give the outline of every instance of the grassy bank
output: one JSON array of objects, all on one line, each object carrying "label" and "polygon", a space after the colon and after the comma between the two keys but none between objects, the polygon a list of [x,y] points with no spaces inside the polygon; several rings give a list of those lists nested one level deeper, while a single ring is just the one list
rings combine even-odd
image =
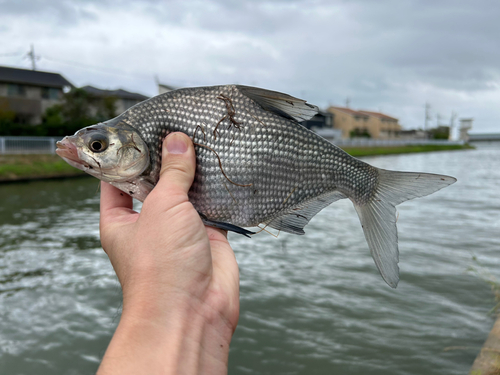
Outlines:
[{"label": "grassy bank", "polygon": [[80,176],[85,174],[85,173],[69,165],[57,155],[0,155],[0,182],[30,179],[35,179]]},{"label": "grassy bank", "polygon": [[[21,180],[79,176],[85,175],[85,173],[69,165],[56,155],[4,155],[0,157],[0,182]],[[468,146],[450,145],[424,145],[422,146],[375,147],[352,147],[344,148],[344,150],[353,156],[359,157],[362,156],[381,155],[409,153],[437,151],[458,150],[469,148]]]},{"label": "grassy bank", "polygon": [[466,145],[415,145],[415,146],[377,147],[340,147],[345,151],[351,155],[357,157],[365,156],[386,155],[394,154],[415,153],[425,152],[440,151],[459,150],[470,149],[474,147]]}]

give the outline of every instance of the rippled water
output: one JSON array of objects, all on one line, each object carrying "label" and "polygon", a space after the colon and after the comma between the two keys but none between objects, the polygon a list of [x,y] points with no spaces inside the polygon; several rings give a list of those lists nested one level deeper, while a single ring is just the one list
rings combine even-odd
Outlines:
[{"label": "rippled water", "polygon": [[[398,206],[401,280],[395,291],[382,281],[369,254],[356,213],[349,200],[340,201],[322,211],[307,227],[305,237],[282,234],[276,239],[263,232],[252,239],[230,236],[241,270],[241,320],[232,342],[229,374],[466,374],[494,322],[487,314],[494,304],[488,285],[468,272],[473,255],[495,275],[500,275],[500,168],[500,146],[489,149],[366,158],[371,164],[385,168],[450,174],[458,178],[458,183],[434,195]],[[99,242],[97,180],[89,178],[0,185],[0,374],[91,374],[96,369],[120,317],[121,293],[117,280]]]}]

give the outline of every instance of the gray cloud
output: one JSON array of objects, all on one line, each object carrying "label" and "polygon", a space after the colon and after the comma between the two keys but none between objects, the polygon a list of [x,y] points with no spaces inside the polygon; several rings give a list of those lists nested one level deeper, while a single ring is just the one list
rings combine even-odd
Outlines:
[{"label": "gray cloud", "polygon": [[88,10],[81,6],[78,1],[73,2],[69,1],[35,0],[18,1],[14,0],[0,0],[0,7],[3,16],[28,17],[44,17],[46,21],[61,25],[65,27],[77,25],[84,21],[95,21],[97,18],[94,12]]},{"label": "gray cloud", "polygon": [[[423,106],[426,101],[432,102],[433,111],[446,114],[459,107],[464,116],[477,116],[482,119],[483,129],[495,129],[500,112],[491,104],[500,99],[500,50],[498,46],[500,3],[492,0],[446,0],[435,2],[422,0],[352,1],[261,0],[255,1],[207,0],[146,0],[139,2],[128,0],[73,1],[35,0],[13,1],[0,0],[1,38],[9,41],[5,47],[7,51],[18,50],[20,44],[28,45],[33,42],[47,56],[51,56],[53,61],[46,60],[46,68],[62,70],[70,80],[98,85],[123,86],[132,90],[154,93],[153,75],[157,74],[166,83],[181,85],[215,84],[235,82],[256,85],[284,91],[323,106],[333,103],[341,104],[350,96],[353,106],[377,110],[381,108],[400,119],[407,126],[419,126],[423,117]],[[104,67],[115,74],[107,74],[101,69],[83,69],[82,65]],[[80,65],[58,64],[57,60],[77,61]],[[19,17],[26,27],[20,28],[11,16]]]}]

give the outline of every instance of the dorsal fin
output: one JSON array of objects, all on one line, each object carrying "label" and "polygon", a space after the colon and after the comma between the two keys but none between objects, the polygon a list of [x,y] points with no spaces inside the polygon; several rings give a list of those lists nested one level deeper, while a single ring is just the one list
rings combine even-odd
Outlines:
[{"label": "dorsal fin", "polygon": [[308,120],[318,113],[318,107],[314,105],[308,104],[305,100],[299,99],[283,93],[248,86],[238,85],[236,86],[241,93],[253,100],[263,107],[266,110],[271,111],[283,117],[294,120],[298,122]]}]

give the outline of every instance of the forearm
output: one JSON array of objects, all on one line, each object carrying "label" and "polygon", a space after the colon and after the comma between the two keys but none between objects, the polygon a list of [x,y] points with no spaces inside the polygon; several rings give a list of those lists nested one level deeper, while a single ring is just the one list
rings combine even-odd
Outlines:
[{"label": "forearm", "polygon": [[230,340],[233,332],[229,326],[206,306],[194,306],[186,304],[180,306],[176,302],[176,306],[160,316],[155,311],[147,312],[145,307],[124,309],[119,325],[106,352],[98,372],[99,375],[120,374],[226,374]]}]

